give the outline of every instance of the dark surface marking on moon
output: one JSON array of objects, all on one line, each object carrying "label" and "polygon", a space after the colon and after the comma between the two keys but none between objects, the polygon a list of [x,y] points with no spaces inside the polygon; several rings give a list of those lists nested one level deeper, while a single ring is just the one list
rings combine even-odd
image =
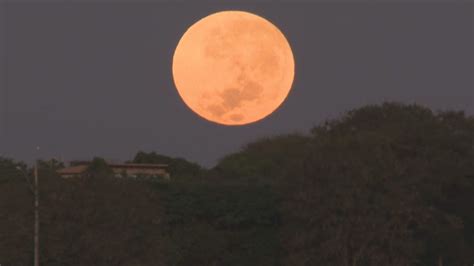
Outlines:
[{"label": "dark surface marking on moon", "polygon": [[230,119],[235,122],[239,122],[243,120],[244,118],[245,117],[241,114],[233,114],[229,116]]},{"label": "dark surface marking on moon", "polygon": [[218,117],[222,117],[222,116],[225,112],[221,105],[216,104],[212,104],[208,106],[207,109],[211,114]]},{"label": "dark surface marking on moon", "polygon": [[242,98],[240,97],[241,91],[237,88],[226,88],[220,95],[220,96],[223,101],[223,107],[227,109],[227,110],[231,110],[240,106],[242,101]]},{"label": "dark surface marking on moon", "polygon": [[252,80],[246,79],[248,80],[243,80],[242,84],[241,99],[247,101],[259,99],[263,91],[263,87],[258,83]]},{"label": "dark surface marking on moon", "polygon": [[[244,80],[240,82],[242,87],[240,88],[228,88],[221,92],[219,96],[222,100],[220,104],[213,104],[207,105],[206,109],[213,115],[217,117],[221,117],[226,114],[237,108],[241,107],[244,101],[252,101],[261,102],[261,95],[263,91],[263,87],[259,84],[251,80]],[[240,118],[235,117],[235,115],[231,115],[236,119],[243,119],[243,116]],[[234,121],[238,122],[238,120],[231,119]]]},{"label": "dark surface marking on moon", "polygon": [[258,100],[263,90],[262,86],[255,82],[250,80],[244,80],[242,83],[241,88],[228,88],[223,91],[220,95],[222,101],[223,107],[229,111],[236,108],[240,107],[244,101],[249,101]]}]

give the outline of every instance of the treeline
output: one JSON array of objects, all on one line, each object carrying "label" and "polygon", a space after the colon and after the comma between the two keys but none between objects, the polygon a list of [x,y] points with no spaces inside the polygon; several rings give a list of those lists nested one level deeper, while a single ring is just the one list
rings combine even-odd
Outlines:
[{"label": "treeline", "polygon": [[[55,170],[63,166],[59,161],[40,162],[41,231],[40,232],[42,265],[329,265],[471,265],[474,261],[474,118],[461,112],[435,112],[421,106],[386,103],[382,105],[368,106],[350,111],[340,118],[327,121],[313,128],[309,134],[292,134],[263,139],[246,145],[239,152],[223,157],[213,169],[206,169],[180,158],[172,158],[154,153],[139,152],[132,161],[138,163],[166,163],[170,165],[172,180],[115,179],[109,175],[100,159],[95,160],[89,177],[64,180],[55,175]],[[0,264],[5,265],[31,265],[33,253],[32,239],[33,219],[32,198],[20,169],[29,176],[32,172],[23,163],[3,158],[0,163]]]}]

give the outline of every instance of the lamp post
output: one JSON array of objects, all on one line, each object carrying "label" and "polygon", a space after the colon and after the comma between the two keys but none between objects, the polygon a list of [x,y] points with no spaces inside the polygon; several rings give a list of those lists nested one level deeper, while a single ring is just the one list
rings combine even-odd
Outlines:
[{"label": "lamp post", "polygon": [[21,168],[19,167],[15,167],[24,174],[25,179],[28,184],[29,188],[32,193],[34,197],[34,266],[39,266],[39,190],[38,173],[37,160],[35,160],[34,169],[34,183],[32,184],[28,178],[28,174]]}]

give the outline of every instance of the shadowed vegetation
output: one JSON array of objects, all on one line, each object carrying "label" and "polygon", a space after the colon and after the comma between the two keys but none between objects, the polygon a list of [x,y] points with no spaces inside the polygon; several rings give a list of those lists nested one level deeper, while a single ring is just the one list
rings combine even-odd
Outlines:
[{"label": "shadowed vegetation", "polygon": [[[89,174],[86,178],[61,179],[54,172],[64,166],[55,160],[39,161],[41,204],[41,261],[45,265],[325,265],[471,265],[474,261],[474,131],[474,118],[461,112],[435,112],[421,106],[386,103],[382,105],[367,106],[350,111],[340,118],[324,122],[306,134],[292,134],[262,139],[246,145],[240,151],[222,158],[214,168],[206,169],[185,160],[152,153],[138,152],[133,163],[165,163],[170,165],[171,181],[122,178],[112,178],[103,160],[97,157],[89,167]],[[30,265],[32,260],[33,199],[20,168],[31,178],[31,171],[25,164],[2,158],[0,162],[0,258],[2,265]]]}]

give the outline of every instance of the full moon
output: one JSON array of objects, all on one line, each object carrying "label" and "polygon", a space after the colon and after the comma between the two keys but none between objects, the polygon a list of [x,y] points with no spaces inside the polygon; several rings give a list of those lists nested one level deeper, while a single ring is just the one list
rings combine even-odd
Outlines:
[{"label": "full moon", "polygon": [[243,125],[261,120],[273,112],[281,105],[288,95],[292,85],[294,76],[294,60],[291,48],[283,33],[274,25],[266,19],[251,13],[240,11],[222,11],[208,16],[201,19],[187,29],[177,45],[173,58],[172,69],[174,81],[179,94],[186,105],[197,114],[206,119],[213,122],[226,125]]}]

